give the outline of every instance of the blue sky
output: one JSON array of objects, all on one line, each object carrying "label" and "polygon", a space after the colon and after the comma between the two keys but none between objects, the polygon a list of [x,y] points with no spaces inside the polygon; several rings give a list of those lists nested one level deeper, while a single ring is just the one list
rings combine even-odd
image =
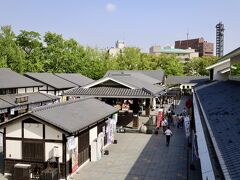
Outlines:
[{"label": "blue sky", "polygon": [[37,31],[43,36],[45,32],[49,31],[61,34],[66,38],[74,38],[81,44],[93,47],[104,48],[114,46],[116,39],[124,40],[128,46],[135,46],[140,48],[144,51],[148,51],[149,46],[158,44],[162,46],[173,45],[175,40],[186,39],[187,32],[189,32],[189,38],[204,37],[207,41],[215,43],[215,25],[221,20],[225,26],[225,54],[234,49],[240,46],[240,1],[238,0],[157,0],[67,0],[0,0],[0,26],[7,25],[11,25],[15,33],[18,34],[20,29]]}]

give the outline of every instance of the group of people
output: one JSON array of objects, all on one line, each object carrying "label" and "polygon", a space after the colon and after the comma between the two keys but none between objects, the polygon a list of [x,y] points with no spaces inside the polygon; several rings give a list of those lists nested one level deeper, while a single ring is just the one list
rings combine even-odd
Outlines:
[{"label": "group of people", "polygon": [[184,117],[189,115],[188,110],[184,107],[181,113],[176,115],[174,112],[172,107],[170,107],[165,116],[161,124],[163,131],[163,132],[166,136],[166,145],[169,146],[170,138],[173,134],[171,130],[170,131],[170,126],[179,128],[183,128],[184,124]]}]

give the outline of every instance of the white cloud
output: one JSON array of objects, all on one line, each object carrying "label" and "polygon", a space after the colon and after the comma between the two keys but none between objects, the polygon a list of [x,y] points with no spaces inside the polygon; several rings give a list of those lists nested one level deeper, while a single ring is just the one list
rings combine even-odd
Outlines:
[{"label": "white cloud", "polygon": [[107,3],[105,7],[106,11],[111,13],[116,11],[116,5],[111,3],[108,3],[108,5]]}]

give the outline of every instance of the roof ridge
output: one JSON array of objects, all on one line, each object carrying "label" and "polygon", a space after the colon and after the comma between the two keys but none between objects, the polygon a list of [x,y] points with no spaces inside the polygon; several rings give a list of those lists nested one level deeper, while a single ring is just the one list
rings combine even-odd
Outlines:
[{"label": "roof ridge", "polygon": [[[78,86],[80,86],[80,85],[73,82],[67,79],[60,76],[55,73],[51,73],[54,75],[65,80],[70,82]],[[62,73],[65,74],[67,73]],[[71,72],[70,74],[72,74]],[[59,74],[60,74],[60,73],[59,72]]]},{"label": "roof ridge", "polygon": [[95,99],[91,97],[88,97],[88,98],[73,100],[68,101],[59,103],[51,104],[35,108],[36,109],[32,110],[33,114],[34,112],[43,111],[49,109],[55,108],[60,106],[64,106],[68,104],[71,104],[76,103],[81,101],[85,101],[89,99]]}]

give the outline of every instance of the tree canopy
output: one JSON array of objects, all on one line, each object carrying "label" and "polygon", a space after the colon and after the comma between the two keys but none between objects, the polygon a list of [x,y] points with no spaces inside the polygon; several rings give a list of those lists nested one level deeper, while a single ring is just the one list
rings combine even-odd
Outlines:
[{"label": "tree canopy", "polygon": [[109,70],[156,70],[160,69],[164,70],[167,75],[206,75],[209,73],[204,69],[208,66],[216,62],[217,58],[215,57],[202,57],[196,58],[185,63],[181,63],[177,56],[163,54],[157,55],[142,53],[140,49],[136,47],[129,47],[124,49],[124,51],[115,56],[110,56],[107,50],[101,50],[83,46],[73,39],[65,39],[62,35],[50,32],[46,32],[42,37],[38,32],[32,31],[21,30],[19,34],[17,35],[12,31],[11,26],[2,26],[0,30],[0,67],[8,67],[15,71],[20,73],[29,72],[41,72],[64,73],[80,73],[93,79],[99,79]]}]

